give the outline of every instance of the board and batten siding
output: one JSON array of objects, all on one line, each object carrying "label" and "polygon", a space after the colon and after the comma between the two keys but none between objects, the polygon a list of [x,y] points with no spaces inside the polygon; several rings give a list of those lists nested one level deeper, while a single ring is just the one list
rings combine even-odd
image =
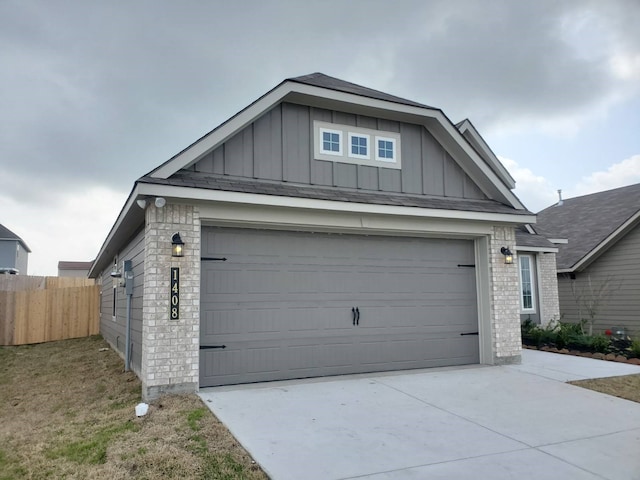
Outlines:
[{"label": "board and batten siding", "polygon": [[[283,103],[273,108],[192,166],[190,170],[207,173],[334,187],[475,199],[486,199],[483,193],[424,126],[287,103]],[[320,160],[314,159],[314,121],[399,133],[401,137],[401,169],[397,169]]]},{"label": "board and batten siding", "polygon": [[[118,269],[122,270],[122,261],[127,260],[132,260],[134,286],[131,305],[131,368],[139,375],[141,370],[142,344],[142,314],[144,270],[144,230],[140,230],[118,255]],[[100,319],[100,331],[104,339],[117,351],[124,357],[125,348],[127,309],[127,300],[124,288],[116,286],[116,318],[112,317],[112,306],[114,290],[113,283],[120,280],[110,277],[113,265],[101,273],[102,281]]]},{"label": "board and batten siding", "polygon": [[603,295],[599,310],[594,327],[594,333],[602,333],[605,329],[613,327],[623,327],[633,336],[640,336],[640,225],[637,226],[582,272],[576,273],[576,280],[571,280],[567,274],[559,274],[558,279],[558,285],[560,305],[560,311],[564,321],[579,322],[581,318],[589,318],[583,307],[582,312],[576,301],[573,291],[588,294],[591,290],[588,284],[590,277],[593,289],[597,291],[599,283],[609,279],[608,293]]}]

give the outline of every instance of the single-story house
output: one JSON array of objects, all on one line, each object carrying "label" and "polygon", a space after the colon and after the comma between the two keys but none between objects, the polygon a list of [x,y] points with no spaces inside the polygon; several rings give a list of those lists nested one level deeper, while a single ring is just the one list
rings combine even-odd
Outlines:
[{"label": "single-story house", "polygon": [[538,222],[535,228],[558,246],[557,262],[558,292],[562,320],[577,323],[584,319],[589,323],[593,319],[593,333],[601,333],[608,329],[622,329],[631,335],[640,336],[640,183],[593,194],[562,200],[538,213]]},{"label": "single-story house", "polygon": [[93,262],[91,261],[58,261],[58,277],[73,277],[86,278],[91,267]]},{"label": "single-story house", "polygon": [[28,266],[28,256],[31,251],[23,239],[7,228],[0,224],[0,268],[3,273],[17,274],[20,273],[26,275]]},{"label": "single-story house", "polygon": [[516,184],[468,120],[455,126],[440,109],[317,73],[286,80],[169,160],[138,179],[88,274],[102,283],[101,332],[143,381],[143,398],[152,399],[164,393],[196,391],[199,387],[308,377],[467,364],[499,364],[519,362],[521,353],[519,267],[505,262],[517,256],[516,227],[535,223],[535,218],[512,192]]}]

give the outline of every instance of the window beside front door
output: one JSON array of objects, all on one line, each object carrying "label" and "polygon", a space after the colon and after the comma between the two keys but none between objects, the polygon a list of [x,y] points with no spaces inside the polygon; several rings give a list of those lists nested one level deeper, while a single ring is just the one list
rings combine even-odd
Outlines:
[{"label": "window beside front door", "polygon": [[519,261],[520,281],[521,313],[535,313],[536,309],[535,307],[534,268],[533,256],[524,254],[519,254],[518,257]]}]

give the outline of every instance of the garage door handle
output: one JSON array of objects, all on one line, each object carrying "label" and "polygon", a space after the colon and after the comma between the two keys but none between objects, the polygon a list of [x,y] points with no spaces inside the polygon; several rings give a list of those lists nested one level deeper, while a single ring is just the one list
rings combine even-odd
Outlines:
[{"label": "garage door handle", "polygon": [[359,325],[359,321],[360,317],[359,307],[356,307],[356,325]]},{"label": "garage door handle", "polygon": [[473,335],[479,335],[479,332],[471,332],[469,333],[463,333],[459,334],[462,336]]},{"label": "garage door handle", "polygon": [[352,307],[352,320],[354,327],[356,324],[356,312],[355,307]]}]

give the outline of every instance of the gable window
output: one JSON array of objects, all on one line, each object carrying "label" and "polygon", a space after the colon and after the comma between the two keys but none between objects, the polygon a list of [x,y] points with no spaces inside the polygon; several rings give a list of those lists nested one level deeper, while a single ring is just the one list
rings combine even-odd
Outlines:
[{"label": "gable window", "polygon": [[377,149],[376,156],[376,160],[388,162],[393,162],[396,156],[395,153],[395,139],[392,138],[376,137]]},{"label": "gable window", "polygon": [[348,163],[369,166],[397,169],[401,169],[400,148],[400,134],[396,132],[383,131],[353,126],[335,124],[327,122],[314,121],[314,159],[327,161]]},{"label": "gable window", "polygon": [[366,159],[370,159],[369,150],[369,135],[364,134],[360,134],[349,132],[349,142],[350,146],[349,153],[349,157]]},{"label": "gable window", "polygon": [[320,128],[321,138],[321,151],[323,154],[334,155],[342,155],[342,131]]},{"label": "gable window", "polygon": [[534,300],[535,296],[534,285],[533,256],[529,255],[518,255],[519,262],[520,278],[521,304],[521,311],[524,313],[531,313],[535,312],[535,304]]}]

